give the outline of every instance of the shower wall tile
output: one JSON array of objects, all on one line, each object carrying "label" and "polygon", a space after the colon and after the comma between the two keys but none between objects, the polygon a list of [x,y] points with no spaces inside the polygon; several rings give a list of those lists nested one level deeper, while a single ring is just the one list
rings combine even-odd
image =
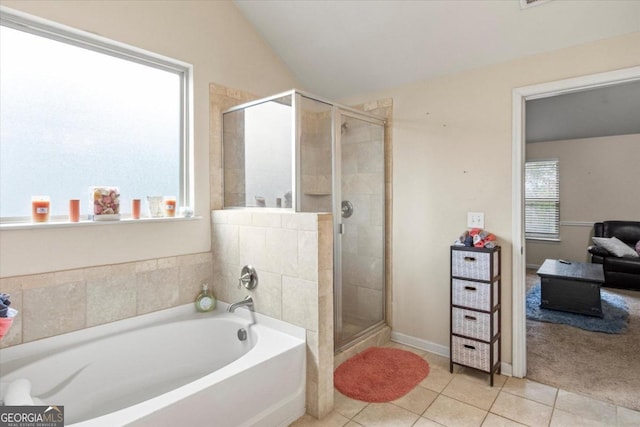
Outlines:
[{"label": "shower wall tile", "polygon": [[382,258],[383,252],[383,231],[381,226],[367,225],[369,226],[358,226],[358,254],[363,256]]},{"label": "shower wall tile", "polygon": [[375,321],[382,319],[383,312],[382,311],[382,291],[374,290],[363,287],[358,287],[358,309],[357,313],[360,318],[368,320]]},{"label": "shower wall tile", "polygon": [[31,341],[81,329],[86,328],[86,290],[84,282],[73,282],[67,284],[27,289],[23,291],[23,341]]}]

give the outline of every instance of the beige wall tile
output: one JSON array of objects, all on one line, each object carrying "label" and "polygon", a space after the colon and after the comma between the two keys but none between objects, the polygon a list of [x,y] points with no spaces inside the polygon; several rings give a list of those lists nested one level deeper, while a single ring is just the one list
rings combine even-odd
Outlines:
[{"label": "beige wall tile", "polygon": [[318,303],[317,282],[284,276],[282,278],[282,302],[283,308],[282,319],[288,322],[305,328],[312,331],[318,331]]},{"label": "beige wall tile", "polygon": [[213,268],[211,262],[180,266],[179,268],[178,289],[178,304],[186,304],[195,301],[195,299],[202,289],[202,284],[207,283],[212,291],[214,290],[212,280]]},{"label": "beige wall tile", "polygon": [[179,293],[178,286],[178,267],[173,268],[158,270],[138,274],[136,281],[136,313],[139,315],[175,306],[177,305]]},{"label": "beige wall tile", "polygon": [[280,275],[264,271],[258,272],[259,284],[254,290],[249,292],[253,297],[256,311],[271,317],[278,319],[282,319],[282,279]]},{"label": "beige wall tile", "polygon": [[56,272],[53,273],[54,277],[53,284],[57,285],[62,284],[74,282],[79,282],[84,280],[84,269],[75,269],[73,270],[68,270]]},{"label": "beige wall tile", "polygon": [[304,279],[314,281],[318,281],[318,233],[311,231],[298,231],[298,276]]},{"label": "beige wall tile", "polygon": [[[136,273],[140,273],[152,271],[156,269],[157,267],[157,259],[154,259],[150,260],[140,261],[135,264],[135,271]],[[105,277],[103,276],[94,276],[94,278]]]},{"label": "beige wall tile", "polygon": [[105,278],[94,279],[86,281],[86,326],[90,327],[131,317],[136,315],[136,281],[135,276],[129,275],[116,275]]},{"label": "beige wall tile", "polygon": [[292,213],[282,213],[282,227],[292,229],[310,231],[316,231],[318,227],[317,222],[318,222],[316,214]]},{"label": "beige wall tile", "polygon": [[265,227],[274,227],[279,228],[282,226],[281,222],[281,214],[277,213],[263,212],[265,213],[252,213],[252,225],[256,226]]},{"label": "beige wall tile", "polygon": [[295,230],[279,228],[266,228],[266,249],[267,263],[266,270],[273,272],[295,277],[298,276],[298,232]]},{"label": "beige wall tile", "polygon": [[243,226],[239,228],[239,260],[240,264],[246,264],[254,266],[258,270],[268,270],[269,265],[267,256],[266,237],[266,229],[262,227]]},{"label": "beige wall tile", "polygon": [[178,262],[177,257],[168,257],[166,258],[159,258],[157,261],[157,268],[160,269],[175,268],[178,264]]},{"label": "beige wall tile", "polygon": [[81,329],[86,326],[86,290],[84,282],[74,282],[62,285],[28,289],[23,291],[23,308],[22,312],[23,330],[23,342],[27,342],[56,335]]},{"label": "beige wall tile", "polygon": [[55,273],[45,273],[44,274],[40,274],[24,276],[20,276],[19,279],[23,290],[40,288],[49,286],[53,286],[55,283]]},{"label": "beige wall tile", "polygon": [[239,226],[226,224],[213,224],[213,233],[212,246],[213,256],[217,261],[236,264],[240,262],[239,257],[239,245],[240,241],[239,234]]}]

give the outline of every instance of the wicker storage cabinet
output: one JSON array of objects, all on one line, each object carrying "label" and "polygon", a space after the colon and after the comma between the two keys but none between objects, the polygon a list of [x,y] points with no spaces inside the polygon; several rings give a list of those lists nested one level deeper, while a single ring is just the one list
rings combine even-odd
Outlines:
[{"label": "wicker storage cabinet", "polygon": [[450,327],[451,332],[450,345],[450,369],[452,373],[454,364],[470,367],[490,374],[490,383],[493,387],[495,373],[500,373],[501,323],[501,250],[499,246],[492,249],[451,246],[451,294]]}]

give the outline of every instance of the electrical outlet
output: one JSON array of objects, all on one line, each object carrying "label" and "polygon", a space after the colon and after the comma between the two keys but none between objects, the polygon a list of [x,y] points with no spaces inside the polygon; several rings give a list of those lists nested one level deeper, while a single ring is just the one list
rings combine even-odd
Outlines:
[{"label": "electrical outlet", "polygon": [[467,224],[468,228],[484,228],[484,212],[468,212],[467,220]]}]

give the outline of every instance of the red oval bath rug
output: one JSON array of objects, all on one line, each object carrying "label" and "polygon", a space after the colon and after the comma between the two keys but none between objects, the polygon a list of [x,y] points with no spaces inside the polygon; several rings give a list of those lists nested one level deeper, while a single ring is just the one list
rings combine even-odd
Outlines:
[{"label": "red oval bath rug", "polygon": [[340,365],[334,372],[334,385],[341,393],[351,398],[367,402],[387,402],[400,398],[410,391],[429,374],[429,365],[424,359],[413,353],[404,350],[382,347],[372,347],[352,357]]}]

